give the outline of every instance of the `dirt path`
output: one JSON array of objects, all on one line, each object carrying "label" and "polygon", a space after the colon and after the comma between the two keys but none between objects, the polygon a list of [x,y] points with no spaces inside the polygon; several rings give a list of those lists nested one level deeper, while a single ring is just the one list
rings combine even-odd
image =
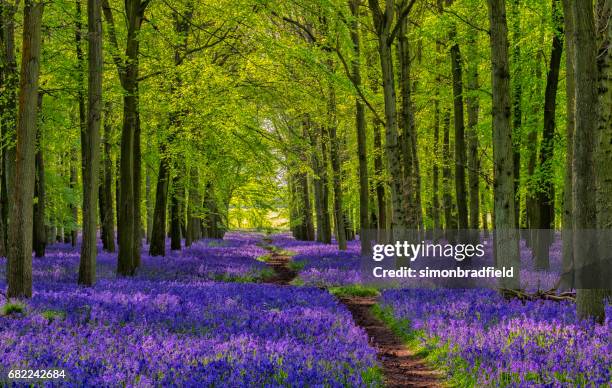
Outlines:
[{"label": "dirt path", "polygon": [[442,387],[442,373],[434,370],[427,365],[423,359],[407,348],[397,336],[379,319],[371,311],[371,307],[376,303],[376,299],[372,297],[352,297],[338,299],[346,305],[353,316],[355,323],[367,332],[371,344],[376,350],[383,369],[385,387]]},{"label": "dirt path", "polygon": [[296,278],[297,272],[293,270],[289,267],[289,262],[292,260],[290,256],[278,253],[271,244],[272,240],[265,237],[262,241],[262,247],[270,252],[270,258],[266,262],[274,271],[274,276],[266,278],[264,281],[268,283],[280,285],[289,285],[292,280]]},{"label": "dirt path", "polygon": [[[423,359],[408,349],[396,335],[379,319],[371,311],[371,307],[376,303],[376,299],[372,297],[352,297],[348,298],[338,298],[340,302],[344,304],[352,314],[355,324],[365,330],[368,335],[370,343],[377,351],[377,356],[382,365],[385,387],[443,387],[441,373],[430,368]],[[270,252],[270,258],[265,262],[274,270],[275,276],[266,278],[264,282],[281,285],[288,285],[297,276],[297,272],[289,268],[290,256],[279,253],[271,244],[271,239],[263,238],[261,246]]]}]

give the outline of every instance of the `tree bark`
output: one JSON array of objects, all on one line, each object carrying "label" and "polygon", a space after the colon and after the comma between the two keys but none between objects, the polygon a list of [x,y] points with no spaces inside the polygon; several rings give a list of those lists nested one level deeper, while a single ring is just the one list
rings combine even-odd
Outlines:
[{"label": "tree bark", "polygon": [[81,143],[83,166],[83,231],[80,262],[78,284],[91,286],[95,283],[97,250],[97,214],[96,207],[98,200],[99,188],[100,132],[100,126],[102,107],[102,75],[103,67],[101,11],[100,0],[88,0],[87,4],[88,24],[88,96],[87,125],[86,132],[81,132]]},{"label": "tree bark", "polygon": [[200,185],[199,180],[199,173],[197,167],[191,167],[190,172],[189,194],[188,211],[188,220],[186,240],[186,246],[191,246],[192,242],[197,241],[200,237],[200,222],[199,211],[201,200],[199,190]]},{"label": "tree bark", "polygon": [[513,174],[514,186],[513,190],[515,199],[515,226],[518,230],[520,226],[520,214],[521,194],[520,189],[522,130],[522,68],[521,45],[517,43],[521,38],[520,11],[519,13],[520,0],[513,0],[511,6],[511,12],[513,13],[512,36],[512,40],[514,41],[512,54],[513,70],[515,77],[512,82],[512,121],[513,151]]},{"label": "tree bark", "polygon": [[457,215],[458,227],[461,233],[465,232],[468,228],[468,215],[465,170],[467,157],[466,153],[465,136],[464,106],[463,99],[462,59],[459,45],[454,41],[456,38],[456,26],[452,25],[449,37],[452,45],[450,49],[453,98],[454,123],[455,177],[454,178],[457,207]]},{"label": "tree bark", "polygon": [[19,82],[19,75],[17,71],[17,65],[15,45],[15,16],[19,3],[13,3],[4,0],[0,3],[3,32],[2,36],[3,50],[2,55],[3,59],[0,63],[4,86],[3,99],[1,107],[2,111],[0,117],[2,121],[1,125],[2,139],[8,139],[2,153],[2,214],[4,229],[2,237],[6,255],[8,248],[8,228],[9,214],[11,209],[15,178],[15,144],[16,134],[17,90]]},{"label": "tree bark", "polygon": [[538,212],[539,225],[537,225],[538,233],[534,248],[536,269],[549,269],[549,250],[552,243],[554,224],[554,187],[552,165],[554,146],[556,103],[556,98],[563,45],[561,37],[563,33],[560,23],[562,23],[558,14],[558,0],[552,0],[553,23],[555,30],[553,34],[551,54],[547,76],[544,105],[544,123],[540,148],[540,157],[539,164],[541,180],[537,194]]},{"label": "tree bark", "polygon": [[573,179],[572,170],[573,148],[573,142],[575,122],[575,85],[574,62],[575,53],[574,42],[574,29],[573,12],[571,0],[563,0],[566,54],[566,110],[567,114],[566,121],[566,147],[563,200],[562,261],[562,277],[561,284],[563,288],[568,289],[574,288],[574,277],[573,238],[572,234],[573,224]]},{"label": "tree bark", "polygon": [[[36,257],[44,257],[47,240],[45,226],[45,173],[43,153],[42,142],[42,131],[38,127],[37,134],[37,144],[35,160],[35,167],[36,175],[35,179],[34,196],[35,197],[34,212],[33,246]],[[38,107],[37,111],[40,116],[42,112],[43,93],[38,93]]]},{"label": "tree bark", "polygon": [[182,191],[182,183],[176,174],[172,179],[171,205],[170,206],[170,228],[171,250],[181,250],[181,202],[183,199],[181,195]]},{"label": "tree bark", "polygon": [[443,122],[443,144],[442,155],[443,159],[442,176],[442,190],[445,227],[444,228],[446,240],[453,243],[456,239],[457,222],[454,216],[454,205],[451,190],[451,184],[452,178],[451,167],[450,142],[450,110],[445,108]]},{"label": "tree bark", "polygon": [[[356,116],[356,132],[358,146],[359,184],[359,210],[360,232],[361,254],[366,255],[371,251],[369,230],[371,229],[369,221],[369,185],[368,174],[367,151],[367,144],[365,114],[364,105],[360,98],[356,96],[355,100]],[[353,45],[355,58],[352,64],[352,74],[353,82],[356,88],[360,88],[362,81],[360,63],[360,58],[361,49],[359,29],[359,0],[350,0],[349,4],[353,18],[351,26],[351,38]]]},{"label": "tree bark", "polygon": [[478,93],[479,86],[478,59],[476,41],[476,31],[470,30],[470,40],[468,46],[468,51],[469,61],[467,71],[467,86],[469,93],[466,98],[467,114],[467,140],[468,152],[467,159],[468,175],[469,197],[469,227],[473,232],[473,238],[475,242],[478,237],[477,232],[479,228],[480,209],[479,194],[480,178],[479,180],[480,166],[480,162],[478,152],[479,147],[478,130],[479,111],[480,107]]},{"label": "tree bark", "polygon": [[14,186],[8,236],[9,245],[7,273],[7,280],[8,286],[7,297],[32,297],[32,239],[33,201],[35,178],[35,154],[37,123],[37,104],[41,41],[41,27],[43,7],[43,3],[31,0],[26,0],[24,9],[21,70],[19,98],[19,107],[17,119],[16,143],[15,179],[19,184]]},{"label": "tree bark", "polygon": [[392,24],[394,20],[394,2],[386,1],[384,13],[380,7],[377,0],[369,0],[370,7],[377,36],[378,46],[383,83],[383,90],[385,110],[385,148],[389,173],[392,211],[390,226],[395,239],[399,239],[407,225],[405,211],[402,203],[403,179],[401,165],[401,149],[398,142],[398,133],[395,82],[392,54]]},{"label": "tree bark", "polygon": [[162,144],[160,151],[160,161],[158,173],[158,177],[156,187],[155,203],[152,234],[150,244],[149,254],[152,256],[165,256],[166,232],[166,223],[167,203],[169,184],[169,162],[166,147]]},{"label": "tree bark", "polygon": [[399,68],[401,105],[399,127],[402,132],[398,139],[400,144],[402,160],[402,193],[403,199],[402,204],[405,215],[405,226],[412,231],[416,230],[418,226],[416,203],[415,177],[416,173],[415,168],[415,155],[413,146],[415,130],[414,115],[412,100],[411,79],[410,71],[411,63],[409,44],[407,34],[407,19],[403,19],[400,25],[397,48]]},{"label": "tree bark", "polygon": [[330,157],[332,169],[332,178],[334,194],[334,215],[336,230],[336,238],[339,250],[347,250],[346,235],[346,227],[343,212],[343,198],[341,176],[341,169],[339,143],[337,136],[337,129],[335,92],[331,85],[328,97],[328,112],[329,118],[328,129],[328,133],[330,144]]},{"label": "tree bark", "polygon": [[510,101],[510,78],[508,60],[508,44],[505,0],[488,0],[491,38],[490,39],[492,70],[491,74],[493,101],[492,107],[493,135],[494,187],[494,213],[496,262],[499,267],[514,268],[514,278],[504,278],[500,284],[505,288],[518,288],[520,284],[520,259],[515,216],[514,173],[512,130],[510,119],[511,114]]},{"label": "tree bark", "polygon": [[113,166],[111,152],[111,145],[110,140],[112,132],[112,124],[110,120],[110,104],[105,111],[104,132],[103,145],[104,151],[103,170],[103,183],[101,189],[101,197],[103,197],[104,207],[103,217],[101,211],[103,242],[103,249],[109,252],[115,252],[115,246],[114,213],[112,184],[113,182]]}]

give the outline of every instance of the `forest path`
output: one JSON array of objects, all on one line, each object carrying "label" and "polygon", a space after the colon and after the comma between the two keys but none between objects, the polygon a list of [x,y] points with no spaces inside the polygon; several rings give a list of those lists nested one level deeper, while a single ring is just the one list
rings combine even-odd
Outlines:
[{"label": "forest path", "polygon": [[[355,324],[365,330],[369,338],[369,342],[377,352],[377,357],[381,364],[385,387],[443,387],[443,374],[431,368],[422,357],[411,351],[391,329],[372,312],[372,308],[376,303],[376,297],[338,297],[339,301],[346,306],[351,313]],[[268,251],[270,256],[265,262],[274,270],[275,276],[265,279],[266,283],[282,285],[288,285],[297,277],[298,272],[290,268],[291,257],[278,251],[273,245],[270,238],[264,237],[259,245]]]},{"label": "forest path", "polygon": [[281,285],[289,285],[297,276],[298,272],[290,268],[289,263],[291,260],[290,256],[279,252],[272,244],[271,246],[272,241],[269,237],[264,237],[260,246],[269,251],[270,256],[266,261],[267,265],[271,267],[274,272],[274,276],[264,279],[266,283]]},{"label": "forest path", "polygon": [[443,387],[443,374],[431,368],[423,358],[407,347],[397,335],[383,322],[373,314],[372,308],[376,303],[376,297],[354,297],[340,297],[339,300],[348,308],[352,315],[356,325],[364,329],[368,335],[370,343],[377,351],[377,356],[382,365],[385,387]]}]

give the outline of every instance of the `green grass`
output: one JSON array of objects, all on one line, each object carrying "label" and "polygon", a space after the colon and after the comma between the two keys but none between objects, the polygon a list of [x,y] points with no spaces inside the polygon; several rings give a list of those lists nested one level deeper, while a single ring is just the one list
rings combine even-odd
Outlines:
[{"label": "green grass", "polygon": [[303,261],[290,261],[288,264],[289,268],[294,271],[298,272],[302,270],[304,267],[306,263]]},{"label": "green grass", "polygon": [[64,319],[66,315],[67,314],[63,311],[57,310],[45,310],[40,314],[50,322],[56,319]]},{"label": "green grass", "polygon": [[382,368],[378,366],[374,366],[369,368],[361,374],[363,380],[366,387],[384,387],[384,377],[382,372]]},{"label": "green grass", "polygon": [[274,271],[270,268],[264,268],[264,269],[247,274],[242,276],[230,275],[224,273],[222,274],[217,274],[212,278],[216,281],[236,283],[256,283],[272,277],[275,275]]},{"label": "green grass", "polygon": [[270,254],[266,254],[261,256],[260,256],[256,258],[256,260],[262,262],[266,263],[270,261],[272,255]]},{"label": "green grass", "polygon": [[25,313],[25,305],[19,302],[11,303],[13,302],[7,302],[7,303],[3,305],[1,310],[2,314],[0,315],[8,316],[8,315]]},{"label": "green grass", "polygon": [[330,293],[337,297],[377,297],[381,294],[378,289],[374,287],[363,286],[356,284],[347,286],[333,287],[329,288]]}]

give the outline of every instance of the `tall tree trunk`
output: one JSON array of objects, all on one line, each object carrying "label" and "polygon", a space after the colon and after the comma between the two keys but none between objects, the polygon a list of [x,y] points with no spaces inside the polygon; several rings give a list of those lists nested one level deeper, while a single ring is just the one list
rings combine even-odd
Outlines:
[{"label": "tall tree trunk", "polygon": [[[151,168],[147,165],[145,169],[145,190],[146,212],[146,243],[150,244],[152,232],[153,219],[154,205],[152,193],[151,182],[151,174],[152,176]],[[150,153],[151,149],[150,139],[147,135],[147,153]]]},{"label": "tall tree trunk", "polygon": [[105,111],[104,132],[103,146],[104,150],[103,170],[103,183],[101,189],[101,194],[104,204],[104,213],[103,218],[101,212],[103,236],[105,236],[103,242],[103,249],[109,252],[115,252],[114,212],[112,184],[113,180],[113,166],[111,152],[111,145],[110,141],[112,130],[112,124],[110,120],[110,104]]},{"label": "tall tree trunk", "polygon": [[513,268],[514,278],[504,278],[500,284],[505,288],[518,288],[520,284],[520,260],[518,240],[515,218],[514,172],[512,130],[510,120],[510,78],[508,60],[508,44],[505,0],[488,0],[491,37],[490,41],[491,51],[492,71],[491,75],[493,100],[492,108],[493,130],[494,191],[495,244],[496,262],[499,267]]},{"label": "tall tree trunk", "polygon": [[[612,0],[598,0],[597,5],[597,63],[599,79],[598,96],[599,109],[598,114],[598,132],[596,160],[597,170],[597,208],[600,253],[601,268],[608,273],[603,273],[602,278],[609,280],[612,276],[612,256],[608,248],[612,242],[610,231],[612,227],[612,172],[610,168],[612,157]],[[607,282],[607,288],[603,291],[612,302],[612,287]]]},{"label": "tall tree trunk", "polygon": [[81,142],[83,165],[83,231],[78,283],[84,285],[91,285],[95,284],[97,246],[97,216],[96,207],[98,199],[100,144],[100,126],[102,106],[102,74],[103,68],[101,12],[100,0],[88,0],[87,4],[88,24],[88,98],[87,121],[87,131],[81,133]]},{"label": "tall tree trunk", "polygon": [[[75,247],[77,243],[77,235],[78,213],[78,208],[77,203],[74,201],[70,203],[71,224],[70,227],[64,227],[64,231],[62,233],[64,237],[63,239],[65,243],[70,242],[71,246]],[[69,162],[70,166],[69,177],[69,186],[74,195],[76,191],[78,177],[77,166],[78,163],[76,159],[78,153],[75,149],[74,152],[70,157]]]},{"label": "tall tree trunk", "polygon": [[514,79],[512,81],[512,125],[513,147],[513,170],[514,186],[513,190],[515,199],[515,226],[518,230],[520,226],[520,207],[521,202],[520,195],[521,154],[522,132],[522,67],[521,48],[519,43],[521,36],[520,14],[519,9],[520,4],[519,0],[512,0],[511,9],[513,16],[512,30],[513,50],[512,55]]},{"label": "tall tree trunk", "polygon": [[468,46],[468,54],[469,60],[466,74],[467,76],[467,86],[469,93],[466,98],[467,114],[467,138],[468,152],[467,159],[468,175],[469,197],[469,227],[473,232],[473,238],[475,242],[478,237],[477,232],[479,228],[480,214],[479,189],[480,183],[479,178],[480,168],[480,164],[478,152],[479,146],[478,131],[479,107],[479,98],[477,94],[479,89],[478,58],[476,42],[476,31],[470,29],[470,40]]},{"label": "tall tree trunk", "polygon": [[434,99],[434,116],[433,141],[433,145],[432,174],[432,214],[434,234],[434,239],[437,240],[440,230],[442,229],[440,215],[440,206],[439,171],[438,163],[439,143],[440,115],[440,105],[438,83],[437,81],[435,91],[436,95]]},{"label": "tall tree trunk", "polygon": [[12,206],[12,202],[15,178],[15,162],[16,156],[15,152],[17,99],[17,91],[19,80],[17,65],[15,45],[15,16],[19,3],[2,0],[0,4],[3,31],[2,36],[3,59],[0,63],[4,86],[3,98],[0,106],[2,110],[0,115],[2,122],[1,134],[7,143],[3,144],[2,161],[3,165],[2,186],[2,216],[5,229],[2,237],[5,250],[5,255],[8,248],[8,223],[10,210]]},{"label": "tall tree trunk", "polygon": [[181,195],[182,191],[182,183],[176,174],[172,179],[171,205],[170,206],[170,228],[171,250],[181,250],[181,203],[183,199]]},{"label": "tall tree trunk", "polygon": [[554,146],[556,103],[556,97],[558,86],[558,81],[563,45],[561,37],[563,33],[557,4],[559,0],[553,0],[552,4],[553,22],[555,29],[552,41],[552,47],[546,84],[544,106],[544,124],[540,146],[540,159],[539,164],[541,180],[537,196],[539,225],[537,225],[538,231],[534,252],[535,256],[535,264],[537,269],[549,269],[549,250],[552,242],[554,223],[554,187],[552,167]]},{"label": "tall tree trunk", "polygon": [[[85,69],[83,47],[82,49],[83,39],[82,10],[82,0],[76,0],[75,39],[77,63],[76,79],[77,81],[77,100],[78,106],[79,134],[81,141],[87,130],[87,116],[85,102],[85,88],[84,79]],[[78,232],[77,228],[78,222],[78,208],[75,202],[72,209],[73,217],[73,224],[70,230],[70,237],[73,248],[76,245]],[[77,181],[77,163],[78,153],[75,149],[71,156],[74,170],[74,178],[73,190],[75,190]],[[84,159],[81,159],[81,168],[84,172]]]},{"label": "tall tree trunk", "polygon": [[320,134],[312,125],[309,118],[306,118],[304,125],[310,142],[310,147],[311,163],[314,175],[312,180],[313,184],[316,224],[316,240],[319,242],[323,242],[323,223],[324,225],[322,204],[323,200],[323,189],[321,177],[322,173],[322,166],[320,151]]},{"label": "tall tree trunk", "polygon": [[331,221],[329,211],[329,195],[330,191],[329,187],[328,166],[329,168],[328,150],[329,138],[326,132],[325,126],[321,126],[320,129],[321,165],[320,174],[322,196],[321,200],[322,220],[322,242],[326,244],[331,244]]},{"label": "tall tree trunk", "polygon": [[450,50],[452,79],[453,101],[454,123],[455,177],[455,190],[457,206],[457,212],[458,228],[462,233],[468,229],[468,215],[465,170],[467,157],[466,153],[465,134],[464,107],[463,100],[462,58],[459,45],[454,41],[456,38],[456,26],[452,25],[449,37],[452,45]]},{"label": "tall tree trunk", "polygon": [[160,151],[160,161],[156,186],[155,204],[153,222],[153,226],[149,254],[152,256],[165,256],[166,232],[166,225],[167,203],[170,175],[169,177],[169,159],[165,146],[162,144]]},{"label": "tall tree trunk", "polygon": [[561,284],[564,289],[572,289],[574,286],[574,276],[573,239],[572,235],[573,223],[573,176],[572,171],[573,149],[573,142],[575,122],[575,85],[574,62],[575,53],[574,42],[574,27],[573,12],[571,0],[563,0],[566,53],[566,110],[567,114],[566,123],[566,147],[563,200],[562,259],[562,277]]},{"label": "tall tree trunk", "polygon": [[403,182],[401,164],[401,150],[398,140],[397,109],[396,104],[395,81],[392,54],[392,24],[394,20],[394,3],[390,1],[386,2],[384,13],[380,8],[377,0],[369,0],[369,5],[372,12],[373,22],[377,35],[379,56],[383,81],[383,90],[385,110],[385,147],[390,179],[390,185],[392,212],[390,226],[395,239],[399,239],[401,234],[406,227],[406,217],[402,202]]},{"label": "tall tree trunk", "polygon": [[591,0],[573,3],[574,32],[574,61],[576,101],[574,146],[572,163],[573,173],[574,260],[576,273],[577,289],[576,307],[579,318],[594,318],[600,322],[604,321],[605,314],[603,296],[599,289],[586,289],[593,280],[593,276],[599,260],[596,242],[592,232],[597,226],[596,177],[594,153],[597,124],[597,103],[597,51],[593,9]]},{"label": "tall tree trunk", "polygon": [[442,155],[443,159],[442,176],[442,189],[444,216],[445,223],[444,227],[446,240],[453,243],[456,238],[457,221],[454,215],[454,206],[451,191],[451,184],[452,178],[451,167],[450,142],[450,111],[448,108],[444,110],[443,125],[443,146]]},{"label": "tall tree trunk", "polygon": [[[35,167],[36,175],[35,179],[34,196],[36,199],[34,206],[34,212],[33,245],[36,257],[44,257],[47,240],[45,226],[45,174],[43,154],[42,143],[42,131],[38,127],[37,134],[37,144],[35,160]],[[39,117],[42,113],[43,93],[38,93],[38,110]]]},{"label": "tall tree trunk", "polygon": [[402,192],[403,198],[402,204],[405,214],[405,224],[408,229],[415,230],[418,228],[418,224],[416,206],[416,200],[414,160],[416,156],[413,152],[414,148],[413,146],[415,129],[413,107],[412,102],[411,77],[410,72],[411,62],[408,38],[407,35],[408,23],[407,19],[403,19],[400,26],[397,49],[399,67],[401,104],[399,128],[401,128],[402,133],[399,139],[403,165],[402,172],[403,188]]},{"label": "tall tree trunk", "polygon": [[200,237],[200,222],[199,211],[201,200],[199,190],[200,185],[199,180],[199,173],[197,167],[191,167],[190,172],[189,192],[188,213],[188,220],[186,240],[186,246],[190,246],[192,242],[197,241]]},{"label": "tall tree trunk", "polygon": [[35,155],[37,124],[37,103],[41,40],[41,27],[43,7],[43,3],[30,0],[26,0],[24,9],[21,70],[19,98],[19,107],[17,119],[16,142],[15,181],[20,183],[14,186],[8,236],[9,246],[8,255],[7,278],[8,288],[7,297],[32,297],[32,263],[33,201],[35,178]]},{"label": "tall tree trunk", "polygon": [[[369,230],[371,229],[369,221],[369,186],[367,156],[367,143],[365,113],[364,104],[357,96],[355,101],[356,111],[356,131],[358,147],[359,177],[359,211],[361,254],[366,255],[371,251]],[[355,58],[352,64],[352,76],[355,87],[360,88],[362,83],[360,63],[360,55],[361,49],[360,45],[359,22],[359,0],[350,0],[350,7],[353,18],[351,26],[351,37],[354,49]]]},{"label": "tall tree trunk", "polygon": [[332,169],[332,178],[334,193],[334,210],[336,230],[336,239],[340,250],[347,250],[345,223],[343,212],[343,197],[341,181],[341,169],[340,156],[339,141],[337,137],[337,129],[335,92],[330,85],[328,100],[328,109],[329,119],[328,130],[330,145],[330,157]]},{"label": "tall tree trunk", "polygon": [[[127,40],[125,52],[125,61],[116,55],[113,59],[117,66],[124,95],[123,99],[124,105],[123,122],[121,138],[120,173],[120,199],[117,207],[119,247],[117,274],[124,276],[129,276],[133,275],[140,260],[140,159],[140,134],[138,98],[139,58],[139,35],[144,13],[149,1],[135,0],[126,0],[125,4],[127,27]],[[103,10],[109,26],[109,37],[113,45],[118,48],[112,12],[107,0],[103,0]]]}]

